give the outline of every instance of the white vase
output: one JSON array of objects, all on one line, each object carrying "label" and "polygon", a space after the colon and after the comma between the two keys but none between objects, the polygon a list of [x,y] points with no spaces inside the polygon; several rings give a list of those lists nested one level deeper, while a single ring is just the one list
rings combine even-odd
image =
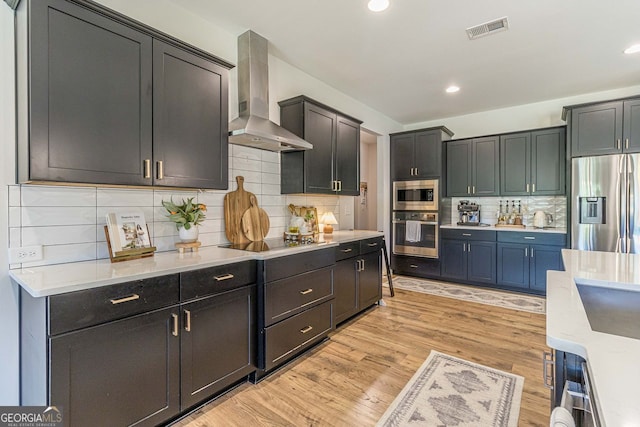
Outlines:
[{"label": "white vase", "polygon": [[182,243],[192,243],[197,241],[199,233],[198,226],[191,224],[189,229],[182,227],[179,228],[179,237]]}]

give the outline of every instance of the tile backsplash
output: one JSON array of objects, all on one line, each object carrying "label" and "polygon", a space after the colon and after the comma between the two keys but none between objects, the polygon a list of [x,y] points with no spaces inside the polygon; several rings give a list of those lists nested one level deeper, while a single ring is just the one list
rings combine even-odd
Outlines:
[{"label": "tile backsplash", "polygon": [[292,195],[280,195],[280,154],[234,145],[229,145],[229,190],[180,190],[107,188],[28,185],[9,185],[9,247],[43,245],[44,260],[35,262],[11,265],[10,268],[28,267],[109,258],[104,229],[106,213],[139,209],[144,213],[154,245],[159,252],[175,250],[174,244],[178,241],[177,230],[174,224],[168,220],[161,202],[172,198],[177,201],[195,196],[197,202],[207,204],[206,218],[200,228],[199,240],[203,246],[213,246],[227,242],[224,230],[224,195],[237,188],[235,177],[240,174],[245,177],[244,188],[256,195],[260,206],[269,214],[270,224],[269,238],[281,236],[290,217],[287,206],[291,203],[295,205],[316,206],[319,216],[330,209],[340,222],[340,200],[353,204],[352,197]]},{"label": "tile backsplash", "polygon": [[567,224],[567,198],[564,196],[535,196],[513,197],[499,197],[451,198],[443,205],[448,213],[450,208],[450,218],[443,218],[441,222],[444,224],[449,223],[456,223],[458,220],[458,214],[457,207],[460,200],[467,200],[480,204],[481,222],[493,225],[497,222],[497,215],[501,201],[504,208],[508,200],[510,210],[514,200],[516,208],[520,200],[523,217],[523,223],[526,225],[532,225],[534,212],[540,210],[550,213],[553,217],[555,226],[559,228],[566,228]]}]

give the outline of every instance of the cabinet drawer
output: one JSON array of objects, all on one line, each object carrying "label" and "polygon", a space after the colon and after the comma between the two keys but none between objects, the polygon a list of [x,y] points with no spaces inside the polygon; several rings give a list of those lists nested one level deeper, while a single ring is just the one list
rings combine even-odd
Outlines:
[{"label": "cabinet drawer", "polygon": [[434,259],[412,257],[396,256],[394,255],[392,259],[392,268],[395,273],[405,273],[410,275],[425,276],[440,276],[441,273],[440,260]]},{"label": "cabinet drawer", "polygon": [[48,297],[50,318],[49,331],[50,335],[54,335],[107,322],[178,303],[180,298],[179,291],[179,274],[170,275],[118,284]]},{"label": "cabinet drawer", "polygon": [[363,254],[376,251],[380,251],[382,247],[383,237],[379,237],[373,238],[360,241],[360,253]]},{"label": "cabinet drawer", "polygon": [[268,370],[279,364],[303,349],[310,346],[324,337],[333,327],[332,313],[333,309],[333,301],[328,301],[318,306],[312,308],[283,321],[265,329],[266,348],[265,353],[265,369]]},{"label": "cabinet drawer", "polygon": [[477,240],[492,241],[496,241],[496,231],[483,230],[457,229],[441,228],[441,237],[451,239]]},{"label": "cabinet drawer", "polygon": [[566,246],[566,234],[562,233],[525,232],[502,232],[498,232],[498,241],[501,242],[517,243],[532,244],[549,245]]},{"label": "cabinet drawer", "polygon": [[304,309],[334,297],[333,288],[333,267],[324,268],[262,285],[265,287],[265,326],[270,325]]},{"label": "cabinet drawer", "polygon": [[265,282],[270,282],[314,270],[329,266],[335,263],[335,256],[334,247],[291,255],[287,255],[282,257],[270,259],[264,261],[264,276]]},{"label": "cabinet drawer", "polygon": [[181,295],[182,301],[223,292],[256,282],[256,261],[247,261],[238,263],[224,265],[198,270],[180,273]]},{"label": "cabinet drawer", "polygon": [[356,241],[354,242],[349,242],[340,244],[339,246],[335,248],[335,260],[339,261],[353,257],[359,255],[360,251],[360,242]]}]

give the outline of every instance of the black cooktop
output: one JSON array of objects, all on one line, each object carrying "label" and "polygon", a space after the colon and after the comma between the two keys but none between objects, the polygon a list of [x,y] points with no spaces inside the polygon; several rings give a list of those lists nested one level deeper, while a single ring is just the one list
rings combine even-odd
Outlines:
[{"label": "black cooktop", "polygon": [[308,245],[309,244],[302,244],[296,241],[286,241],[281,238],[275,238],[271,239],[267,239],[260,241],[245,243],[230,243],[218,246],[220,247],[253,252],[263,252],[271,250]]}]

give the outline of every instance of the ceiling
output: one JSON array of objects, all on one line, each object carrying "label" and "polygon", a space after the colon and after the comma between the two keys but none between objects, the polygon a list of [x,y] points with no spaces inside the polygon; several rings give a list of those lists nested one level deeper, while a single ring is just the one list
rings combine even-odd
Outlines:
[{"label": "ceiling", "polygon": [[[384,12],[374,13],[367,9],[367,0],[171,0],[237,36],[249,28],[270,40],[270,53],[402,124],[408,124],[640,84],[640,54],[626,55],[621,52],[632,44],[640,42],[640,1],[636,0],[527,0],[390,0],[391,6]],[[465,28],[503,17],[509,18],[509,30],[473,40],[468,39]],[[458,93],[448,95],[444,89],[452,84],[462,87]]]}]

